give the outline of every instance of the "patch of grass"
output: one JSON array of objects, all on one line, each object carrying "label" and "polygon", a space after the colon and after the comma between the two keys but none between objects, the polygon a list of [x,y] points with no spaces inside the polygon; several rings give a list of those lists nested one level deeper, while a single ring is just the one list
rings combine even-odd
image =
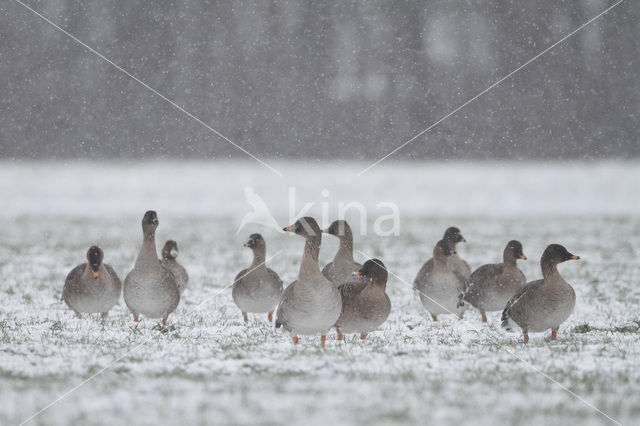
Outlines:
[{"label": "patch of grass", "polygon": [[7,320],[4,320],[0,321],[0,332],[2,336],[0,340],[4,343],[9,343],[11,339],[10,340],[9,327],[10,329],[9,324]]},{"label": "patch of grass", "polygon": [[129,330],[130,328],[131,332],[133,335],[142,334],[142,330],[140,329],[139,328],[139,323],[137,323],[133,326],[130,326],[129,324]]},{"label": "patch of grass", "polygon": [[61,333],[63,329],[63,325],[61,321],[55,321],[50,327],[50,329],[52,336],[56,336],[60,334]]},{"label": "patch of grass", "polygon": [[152,329],[152,330],[159,331],[161,334],[166,335],[169,333],[173,332],[172,336],[176,338],[180,337],[176,330],[177,330],[177,328],[175,324],[171,323],[167,324],[160,322],[159,323],[155,325]]},{"label": "patch of grass", "polygon": [[615,333],[632,334],[640,332],[640,320],[633,320],[631,324],[620,326],[616,326],[608,328],[603,328],[591,326],[587,322],[574,327],[571,331],[574,333],[581,334],[598,331],[599,332],[611,332]]},{"label": "patch of grass", "polygon": [[571,331],[575,333],[581,334],[590,332],[596,330],[587,323],[585,323],[574,327]]},{"label": "patch of grass", "polygon": [[629,325],[617,327],[613,327],[613,331],[620,333],[637,333],[640,329],[640,321],[638,320],[633,320],[634,325]]}]

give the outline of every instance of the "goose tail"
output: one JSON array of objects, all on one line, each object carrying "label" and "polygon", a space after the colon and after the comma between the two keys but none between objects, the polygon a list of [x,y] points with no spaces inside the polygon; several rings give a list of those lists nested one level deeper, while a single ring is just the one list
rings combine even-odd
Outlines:
[{"label": "goose tail", "polygon": [[501,318],[501,327],[506,330],[511,332],[516,325],[516,324],[510,316],[509,313],[509,307],[507,307],[503,310]]}]

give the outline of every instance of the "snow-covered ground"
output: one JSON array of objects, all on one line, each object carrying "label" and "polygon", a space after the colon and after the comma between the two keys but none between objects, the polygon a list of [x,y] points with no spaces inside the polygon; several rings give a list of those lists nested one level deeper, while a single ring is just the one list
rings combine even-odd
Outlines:
[{"label": "snow-covered ground", "polygon": [[[31,420],[30,424],[301,424],[430,423],[467,425],[524,424],[612,424],[593,407],[623,424],[636,424],[640,415],[640,163],[610,163],[384,163],[358,178],[354,175],[368,165],[276,162],[281,178],[254,162],[162,163],[0,163],[0,424],[18,424],[110,364],[108,368]],[[349,217],[357,231],[355,249],[382,259],[394,275],[387,284],[393,307],[390,319],[364,342],[351,336],[343,343],[330,336],[325,350],[320,349],[319,338],[302,338],[298,347],[261,317],[252,317],[245,326],[227,288],[238,271],[250,263],[250,252],[241,246],[250,232],[261,231],[267,240],[270,265],[288,284],[296,276],[303,240],[255,225],[236,233],[242,217],[251,210],[245,199],[246,186],[261,196],[279,224],[288,225],[290,188],[295,188],[295,213],[311,202],[310,213],[327,221],[335,218],[338,203],[358,202],[367,208],[366,230],[361,228],[354,209]],[[506,240],[520,239],[530,260],[520,264],[528,279],[540,277],[538,258],[547,243],[560,242],[583,259],[561,265],[560,270],[578,293],[574,315],[561,327],[558,341],[550,341],[548,334],[533,335],[529,345],[521,344],[521,336],[500,330],[498,313],[492,313],[488,324],[482,324],[476,311],[467,313],[465,321],[444,317],[432,324],[409,285],[446,226],[459,225],[467,241],[458,251],[474,267],[499,260]],[[173,237],[181,248],[179,259],[191,273],[190,287],[164,330],[150,319],[134,325],[122,302],[103,323],[97,316],[77,320],[59,299],[65,276],[74,265],[81,263],[90,244],[100,244],[106,259],[123,278],[133,264],[141,241],[140,219],[147,208],[159,211],[158,243]],[[400,211],[400,236],[378,236],[371,232],[375,219],[390,212],[381,202],[394,203]],[[320,262],[329,262],[338,245],[334,238],[324,238]]]}]

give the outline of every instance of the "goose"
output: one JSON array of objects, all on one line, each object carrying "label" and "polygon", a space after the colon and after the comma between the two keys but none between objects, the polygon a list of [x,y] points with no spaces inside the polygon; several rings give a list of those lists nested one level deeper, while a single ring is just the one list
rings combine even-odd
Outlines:
[{"label": "goose", "polygon": [[342,309],[341,314],[336,324],[336,329],[338,333],[338,340],[342,340],[343,334],[352,333],[359,333],[362,340],[366,338],[368,333],[378,328],[388,318],[391,308],[391,302],[385,291],[388,274],[386,267],[379,259],[370,259],[358,270],[352,274],[366,278],[364,282],[349,282],[341,284],[338,288],[342,296]]},{"label": "goose", "polygon": [[266,267],[265,261],[266,255],[266,243],[261,234],[250,234],[249,240],[244,245],[252,250],[253,254],[253,261],[249,267],[240,271],[236,277],[233,286],[232,293],[232,297],[235,303],[242,312],[244,322],[248,322],[248,318],[247,313],[267,313],[268,322],[272,322],[272,314],[281,297],[283,289],[283,283],[276,272],[271,269]]},{"label": "goose", "polygon": [[557,264],[570,260],[577,260],[581,258],[569,252],[561,244],[551,244],[545,250],[541,258],[541,266],[543,278],[528,283],[517,292],[506,305],[502,314],[502,327],[508,331],[512,330],[515,326],[519,326],[522,330],[524,342],[527,343],[529,339],[528,332],[543,332],[551,328],[551,339],[556,340],[558,328],[573,312],[576,300],[575,292],[571,285],[565,281],[557,269]]},{"label": "goose", "polygon": [[526,260],[521,243],[516,240],[510,240],[503,251],[503,262],[496,264],[487,264],[479,267],[470,276],[466,290],[460,294],[459,306],[467,302],[479,310],[482,316],[482,322],[487,322],[486,311],[501,311],[514,294],[526,283],[525,276],[517,266],[517,259]]},{"label": "goose", "polygon": [[318,263],[318,257],[321,241],[321,231],[316,221],[311,217],[303,217],[295,222],[295,224],[285,227],[283,231],[292,232],[303,237],[306,241],[297,280],[291,283],[284,291],[276,313],[275,328],[282,327],[291,333],[294,345],[298,343],[300,335],[313,335],[320,334],[322,347],[324,347],[328,330],[335,325],[341,313],[342,303],[342,297],[338,288],[321,273]]},{"label": "goose", "polygon": [[186,270],[177,260],[179,250],[176,242],[172,240],[167,240],[162,250],[162,256],[161,265],[171,271],[176,279],[181,295],[188,285],[189,276]]},{"label": "goose", "polygon": [[89,248],[86,254],[87,262],[77,266],[70,271],[66,278],[62,293],[62,299],[75,314],[77,318],[82,318],[81,313],[101,313],[103,318],[107,317],[110,309],[118,303],[122,289],[122,283],[116,273],[110,265],[103,263],[104,253],[99,247],[94,245]]},{"label": "goose", "polygon": [[[447,257],[447,264],[458,274],[466,279],[470,276],[471,270],[467,262],[460,258],[457,252]],[[465,238],[461,235],[459,228],[455,227],[448,227],[445,232],[442,239],[455,251],[457,243],[466,242]],[[414,287],[416,289],[426,281],[434,266],[434,260],[432,257],[423,265],[414,280]]]},{"label": "goose", "polygon": [[166,323],[168,315],[176,309],[180,300],[180,294],[175,276],[167,269],[161,265],[157,255],[155,240],[155,231],[159,223],[156,212],[151,210],[146,212],[142,220],[143,242],[134,267],[125,278],[123,292],[125,302],[132,314],[135,322],[139,322],[139,315],[143,315],[149,318],[162,318],[162,322]]},{"label": "goose", "polygon": [[322,270],[323,275],[335,284],[339,285],[345,282],[359,282],[363,283],[366,281],[361,277],[353,277],[352,272],[358,270],[363,266],[353,260],[353,235],[350,227],[345,220],[336,220],[329,227],[321,232],[338,237],[340,242],[339,248],[332,262],[328,263]]},{"label": "goose", "polygon": [[424,307],[430,314],[434,322],[438,321],[437,315],[444,313],[456,313],[461,319],[467,307],[465,306],[458,307],[459,293],[465,289],[466,282],[466,278],[450,267],[448,260],[449,257],[455,254],[455,250],[444,240],[440,240],[433,249],[433,268],[426,278],[425,282],[419,282],[416,289],[419,293],[420,299]]}]

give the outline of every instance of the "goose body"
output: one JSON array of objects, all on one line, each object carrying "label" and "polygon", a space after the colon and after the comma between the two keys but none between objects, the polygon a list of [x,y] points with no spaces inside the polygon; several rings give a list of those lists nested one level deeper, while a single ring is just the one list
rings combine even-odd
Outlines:
[{"label": "goose body", "polygon": [[143,243],[134,267],[125,278],[123,292],[125,303],[132,313],[135,321],[139,321],[139,314],[149,318],[162,318],[165,323],[167,316],[177,308],[180,300],[180,294],[176,278],[171,271],[161,265],[157,255],[155,240],[155,230],[158,224],[157,216],[154,211],[148,211],[145,215],[142,222],[143,232]]},{"label": "goose body", "polygon": [[62,298],[68,307],[75,312],[76,316],[80,318],[82,313],[100,313],[106,318],[110,309],[118,303],[122,290],[122,283],[114,270],[107,264],[103,263],[103,251],[96,246],[92,246],[87,253],[88,262],[78,265],[70,271],[66,278],[62,294]]},{"label": "goose body", "polygon": [[235,303],[241,311],[245,322],[248,321],[247,313],[268,313],[268,320],[272,322],[272,314],[276,307],[282,295],[283,287],[283,283],[276,272],[266,267],[265,263],[266,249],[266,244],[263,238],[260,234],[252,234],[245,246],[251,248],[253,253],[253,260],[251,265],[238,273],[234,282],[232,292],[232,296]]},{"label": "goose body", "polygon": [[335,220],[327,230],[323,230],[322,232],[338,237],[340,242],[339,248],[332,262],[328,263],[322,270],[323,275],[335,284],[339,285],[346,282],[354,282],[365,283],[364,277],[358,276],[353,276],[353,272],[362,268],[362,265],[354,261],[353,254],[353,237],[351,229],[347,222],[343,220]]},{"label": "goose body", "polygon": [[446,258],[456,252],[443,240],[439,240],[434,249],[434,265],[433,269],[424,281],[417,283],[416,289],[419,293],[420,300],[425,308],[431,315],[433,321],[437,321],[438,314],[456,314],[461,318],[467,306],[458,306],[459,295],[465,288],[466,282],[466,278],[450,268]]},{"label": "goose body", "polygon": [[580,258],[570,253],[562,246],[558,244],[551,244],[542,255],[541,264],[543,275],[543,279],[530,282],[520,289],[507,304],[502,314],[502,327],[510,332],[515,326],[521,327],[525,343],[529,341],[528,332],[542,332],[552,329],[552,338],[555,339],[560,325],[569,318],[575,307],[576,297],[574,289],[566,282],[557,269],[557,264],[572,259],[578,260]]},{"label": "goose body", "polygon": [[391,307],[391,302],[385,291],[388,274],[383,263],[377,259],[367,260],[361,269],[354,273],[365,278],[365,282],[351,282],[343,283],[338,287],[342,296],[342,307],[341,314],[336,324],[338,335],[338,340],[342,340],[342,334],[356,333],[360,334],[362,339],[366,338],[367,334],[375,330],[386,321],[390,313]]},{"label": "goose body", "polygon": [[[459,276],[466,280],[471,275],[471,269],[467,262],[460,258],[457,252],[447,256],[447,266]],[[434,268],[434,258],[430,258],[422,266],[414,280],[414,287],[416,289],[427,281]],[[444,232],[443,240],[448,246],[455,250],[457,244],[466,241],[457,227],[450,227]]]},{"label": "goose body", "polygon": [[479,310],[482,316],[482,321],[487,322],[486,312],[503,310],[506,304],[526,283],[525,277],[516,264],[517,259],[526,259],[522,251],[522,244],[515,239],[506,244],[503,254],[503,262],[498,264],[487,264],[479,267],[470,276],[466,290],[460,294],[460,304],[467,302]]},{"label": "goose body", "polygon": [[162,259],[160,265],[169,270],[174,276],[180,293],[182,294],[187,287],[189,279],[189,276],[185,268],[177,261],[178,251],[178,247],[176,242],[172,240],[168,240],[162,250]]},{"label": "goose body", "polygon": [[315,220],[310,217],[305,217],[283,230],[293,232],[304,237],[306,241],[302,259],[297,279],[286,288],[283,294],[277,310],[276,328],[282,327],[293,335],[294,344],[298,342],[298,335],[313,335],[320,334],[323,346],[325,341],[328,330],[335,325],[340,315],[342,307],[342,296],[336,286],[323,275],[319,268],[318,257],[321,240],[321,232]]}]

